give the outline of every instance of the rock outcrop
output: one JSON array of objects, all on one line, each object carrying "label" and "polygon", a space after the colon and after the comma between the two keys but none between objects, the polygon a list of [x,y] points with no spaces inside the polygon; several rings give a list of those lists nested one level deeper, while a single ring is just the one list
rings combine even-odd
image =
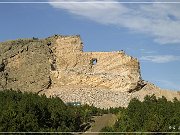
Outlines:
[{"label": "rock outcrop", "polygon": [[127,106],[130,100],[134,97],[141,99],[148,94],[154,94],[158,96],[166,96],[170,101],[175,97],[179,98],[180,96],[177,92],[168,91],[164,91],[157,87],[141,79],[140,69],[140,65],[137,59],[127,55],[124,51],[110,52],[83,52],[83,44],[79,36],[62,36],[56,35],[42,40],[36,38],[30,39],[22,39],[0,43],[0,89],[12,89],[16,90],[36,92],[41,94],[44,93],[49,96],[59,96],[63,101],[68,102],[78,101],[83,103],[92,104],[98,107],[108,107]]},{"label": "rock outcrop", "polygon": [[0,89],[12,89],[16,90],[27,91],[38,92],[44,89],[48,89],[51,84],[50,71],[50,67],[49,58],[50,60],[52,54],[51,53],[49,47],[46,45],[41,41],[33,40],[29,39],[25,39],[23,40],[9,41],[0,44]]},{"label": "rock outcrop", "polygon": [[93,88],[114,90],[121,91],[128,91],[136,88],[137,84],[141,81],[140,69],[138,60],[137,59],[127,55],[123,51],[113,52],[83,52],[83,46],[79,36],[74,36],[70,37],[59,37],[50,48],[55,56],[56,61],[55,68],[57,69],[51,71],[53,83],[52,87],[56,87],[69,86],[70,88],[73,86],[86,88],[87,87]]}]

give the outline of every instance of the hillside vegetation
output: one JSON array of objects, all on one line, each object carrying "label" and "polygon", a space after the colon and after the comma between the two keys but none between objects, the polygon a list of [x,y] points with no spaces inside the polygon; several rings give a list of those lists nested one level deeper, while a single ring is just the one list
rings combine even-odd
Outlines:
[{"label": "hillside vegetation", "polygon": [[90,106],[86,105],[82,106],[75,106],[67,105],[62,102],[62,100],[57,97],[48,98],[44,95],[39,96],[39,95],[31,93],[25,93],[13,91],[6,90],[4,91],[0,91],[0,132],[36,132],[43,132],[43,131],[47,132],[51,131],[68,132],[72,131],[74,132],[83,131],[87,128],[88,124],[88,122],[90,122],[92,116],[101,114],[106,111],[104,109],[104,111],[100,109]]},{"label": "hillside vegetation", "polygon": [[160,98],[157,99],[154,95],[150,96],[146,96],[143,102],[141,102],[137,99],[133,99],[131,100],[129,106],[125,109],[120,110],[122,111],[117,112],[118,120],[113,127],[107,127],[102,130],[102,131],[107,132],[180,132],[180,102],[176,99],[173,100],[173,102],[169,101],[164,97]]},{"label": "hillside vegetation", "polygon": [[107,110],[101,109],[91,106],[85,105],[75,106],[63,103],[61,99],[57,97],[52,97],[48,98],[44,95],[40,95],[32,93],[25,93],[9,90],[5,90],[0,92],[0,132],[84,132],[90,128],[93,116],[101,117],[102,114],[115,114],[118,119],[114,125],[110,127],[106,127],[101,131],[106,132],[180,132],[180,102],[175,98],[173,102],[169,101],[164,97],[158,99],[154,96],[146,96],[143,102],[133,98],[127,108],[110,108]]}]

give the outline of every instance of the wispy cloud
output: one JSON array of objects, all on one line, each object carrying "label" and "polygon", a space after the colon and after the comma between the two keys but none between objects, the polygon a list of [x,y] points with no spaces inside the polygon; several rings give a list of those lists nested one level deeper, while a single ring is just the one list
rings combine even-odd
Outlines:
[{"label": "wispy cloud", "polygon": [[154,82],[156,82],[160,85],[164,87],[162,88],[170,88],[174,90],[180,90],[180,85],[169,80],[157,80]]},{"label": "wispy cloud", "polygon": [[[180,4],[145,4],[133,4],[111,3],[59,3],[50,3],[51,6],[58,9],[63,9],[75,15],[81,16],[102,24],[111,25],[115,25],[119,27],[123,27],[127,28],[131,31],[135,32],[144,33],[154,38],[155,41],[162,44],[175,43],[180,43]],[[70,0],[48,0],[51,2],[67,2]],[[76,2],[82,1],[83,0],[72,0]],[[116,2],[116,0],[111,0],[112,2]],[[92,2],[96,0],[88,0]],[[108,1],[106,0],[101,0],[101,2],[104,1]]]},{"label": "wispy cloud", "polygon": [[145,51],[142,53],[147,54],[154,54],[158,52],[156,51]]},{"label": "wispy cloud", "polygon": [[158,55],[154,56],[142,56],[140,59],[140,60],[145,61],[149,61],[155,63],[166,63],[176,61],[180,61],[180,56],[168,55]]},{"label": "wispy cloud", "polygon": [[149,50],[141,48],[141,50],[140,48],[141,53],[146,54],[156,54],[157,52],[158,51],[150,50]]}]

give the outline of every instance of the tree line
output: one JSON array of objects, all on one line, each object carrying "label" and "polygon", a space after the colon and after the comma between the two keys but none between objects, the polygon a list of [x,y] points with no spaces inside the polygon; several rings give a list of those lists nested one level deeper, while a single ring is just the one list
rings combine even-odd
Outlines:
[{"label": "tree line", "polygon": [[106,132],[180,132],[180,101],[175,98],[174,99],[173,101],[168,101],[165,97],[157,98],[153,95],[151,96],[147,96],[145,97],[143,102],[142,102],[137,99],[132,99],[129,104],[127,108],[121,109],[118,113],[118,110],[116,113],[118,117],[118,119],[113,127],[106,127],[101,131]]},{"label": "tree line", "polygon": [[92,117],[110,113],[117,115],[117,120],[114,126],[102,128],[102,132],[180,132],[180,101],[175,98],[173,101],[169,101],[164,97],[160,98],[156,98],[154,95],[145,97],[143,103],[137,99],[132,99],[129,104],[127,108],[116,108],[102,109],[87,105],[83,105],[77,106],[65,104],[60,98],[56,97],[52,97],[48,98],[44,95],[40,95],[33,93],[21,92],[19,91],[5,90],[0,92],[0,132],[85,132],[89,128],[92,121]]},{"label": "tree line", "polygon": [[21,91],[3,90],[5,91],[0,91],[0,132],[78,132],[82,132],[87,128],[88,124],[91,120],[91,117],[95,115],[100,115],[107,112],[108,111],[104,110],[91,106],[86,105],[80,106],[78,106],[66,105],[60,98],[56,97],[52,97],[48,98],[44,95],[39,95],[34,93],[20,92]]}]

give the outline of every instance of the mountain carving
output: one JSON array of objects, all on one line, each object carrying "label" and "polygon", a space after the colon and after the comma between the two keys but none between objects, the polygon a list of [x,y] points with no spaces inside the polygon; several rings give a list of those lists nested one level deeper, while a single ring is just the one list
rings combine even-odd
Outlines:
[{"label": "mountain carving", "polygon": [[152,84],[146,81],[142,80],[139,60],[126,54],[123,50],[114,52],[83,52],[83,44],[79,36],[67,36],[55,35],[44,39],[31,38],[33,39],[20,39],[12,41],[8,41],[0,43],[0,89],[10,89],[23,91],[34,92],[41,94],[45,94],[48,96],[58,96],[65,102],[80,102],[84,104],[92,104],[101,108],[122,106],[126,107],[131,99],[135,97],[143,100],[144,96],[154,94],[159,97],[164,96],[169,100],[171,100],[175,97],[180,99],[178,92],[174,91],[163,90]]}]

